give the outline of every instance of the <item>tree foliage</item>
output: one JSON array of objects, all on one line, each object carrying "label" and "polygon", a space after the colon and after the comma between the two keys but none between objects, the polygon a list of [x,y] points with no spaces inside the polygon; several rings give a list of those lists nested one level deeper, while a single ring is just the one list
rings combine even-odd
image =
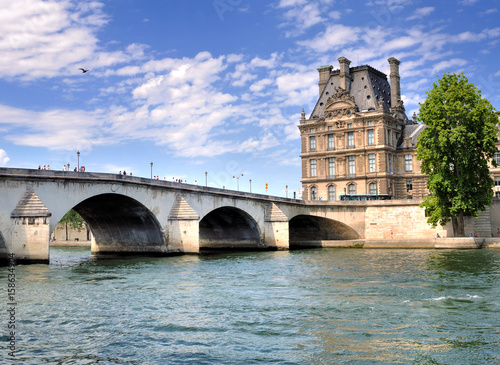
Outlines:
[{"label": "tree foliage", "polygon": [[59,223],[64,224],[66,224],[73,229],[78,230],[79,233],[84,227],[85,223],[85,222],[81,216],[75,211],[72,209],[66,213],[60,221]]},{"label": "tree foliage", "polygon": [[421,160],[421,172],[428,175],[427,185],[430,195],[425,198],[421,206],[425,207],[429,223],[435,227],[438,223],[442,225],[452,221],[455,236],[464,235],[463,220],[464,215],[477,216],[480,211],[491,204],[493,181],[489,173],[489,167],[496,150],[498,119],[490,102],[482,98],[479,90],[462,74],[445,74],[427,93],[427,98],[420,106],[418,120],[428,126],[421,134],[417,142],[417,158]]}]

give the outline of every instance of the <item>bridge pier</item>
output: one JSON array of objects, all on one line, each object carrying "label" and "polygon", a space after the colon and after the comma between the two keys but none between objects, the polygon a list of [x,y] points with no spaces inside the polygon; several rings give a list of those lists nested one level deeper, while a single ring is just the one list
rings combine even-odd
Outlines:
[{"label": "bridge pier", "polygon": [[289,249],[289,221],[287,216],[277,207],[275,203],[270,203],[266,209],[264,223],[264,241],[270,248],[281,249]]},{"label": "bridge pier", "polygon": [[28,189],[11,214],[11,246],[9,251],[14,254],[17,262],[34,263],[49,263],[49,241],[50,237],[49,218],[51,214],[39,198],[32,190]]},{"label": "bridge pier", "polygon": [[182,196],[178,195],[169,214],[168,221],[168,250],[171,252],[180,252],[188,254],[196,254],[200,252],[199,235],[199,217],[196,213]]}]

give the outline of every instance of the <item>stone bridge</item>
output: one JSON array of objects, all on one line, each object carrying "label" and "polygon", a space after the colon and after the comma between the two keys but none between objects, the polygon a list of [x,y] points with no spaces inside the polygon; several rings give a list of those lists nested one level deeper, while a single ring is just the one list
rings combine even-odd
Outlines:
[{"label": "stone bridge", "polygon": [[145,254],[168,255],[186,253],[197,253],[206,249],[244,249],[261,250],[286,249],[303,246],[321,246],[321,241],[351,241],[365,238],[366,218],[366,206],[336,202],[327,203],[297,200],[138,177],[113,174],[6,168],[0,168],[0,257],[6,260],[8,253],[14,253],[18,262],[49,262],[49,238],[61,218],[71,209],[77,211],[87,222],[92,233],[92,252],[98,254],[116,253],[123,254]]}]

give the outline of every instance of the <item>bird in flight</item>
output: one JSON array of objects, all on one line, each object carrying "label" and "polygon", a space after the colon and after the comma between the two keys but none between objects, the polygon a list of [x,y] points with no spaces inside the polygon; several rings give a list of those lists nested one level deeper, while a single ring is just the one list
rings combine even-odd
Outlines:
[{"label": "bird in flight", "polygon": [[82,71],[82,73],[85,73],[89,71],[89,69],[80,68],[78,69]]}]

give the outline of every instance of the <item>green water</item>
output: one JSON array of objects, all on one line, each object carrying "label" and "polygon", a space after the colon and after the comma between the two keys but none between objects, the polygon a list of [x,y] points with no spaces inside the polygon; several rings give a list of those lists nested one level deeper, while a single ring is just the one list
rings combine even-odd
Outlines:
[{"label": "green water", "polygon": [[[500,364],[500,250],[394,250],[332,249],[148,258],[95,261],[87,250],[79,248],[53,248],[51,252],[51,265],[16,266],[16,362],[8,355],[7,316],[4,309],[0,318],[3,338],[0,363],[45,364],[451,364]],[[7,268],[1,268],[0,280],[3,305],[7,306]]]}]

